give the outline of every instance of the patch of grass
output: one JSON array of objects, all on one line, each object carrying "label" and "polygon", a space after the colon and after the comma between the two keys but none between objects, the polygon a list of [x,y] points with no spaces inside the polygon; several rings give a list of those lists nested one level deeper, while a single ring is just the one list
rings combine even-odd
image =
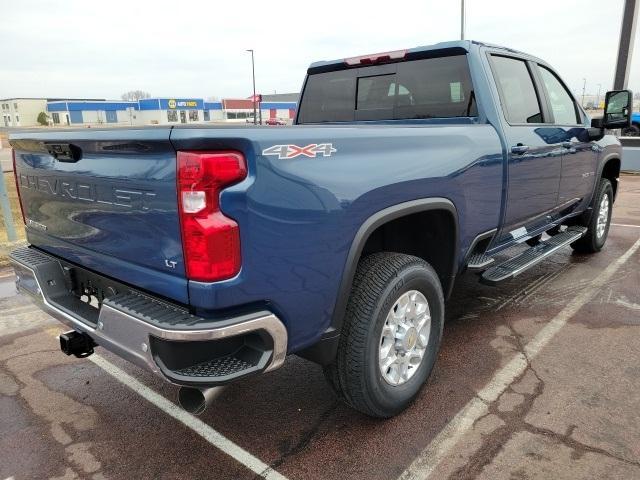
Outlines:
[{"label": "patch of grass", "polygon": [[[13,172],[6,172],[3,179],[6,185],[12,213],[14,226],[19,240],[25,240],[25,232],[15,182]],[[0,244],[4,244],[8,242],[7,230],[1,212],[0,214]]]}]

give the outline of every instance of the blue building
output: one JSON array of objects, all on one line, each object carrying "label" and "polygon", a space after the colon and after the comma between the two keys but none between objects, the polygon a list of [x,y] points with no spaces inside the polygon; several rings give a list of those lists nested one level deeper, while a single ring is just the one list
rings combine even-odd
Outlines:
[{"label": "blue building", "polygon": [[140,124],[161,124],[184,123],[193,123],[207,121],[204,117],[204,100],[196,98],[152,98],[139,100],[140,120]]},{"label": "blue building", "polygon": [[90,125],[101,124],[115,124],[132,125],[137,124],[137,119],[136,112],[139,108],[138,102],[120,101],[47,101],[47,111],[54,125],[61,125],[86,124]]},{"label": "blue building", "polygon": [[[103,124],[138,125],[157,125],[214,122],[253,122],[253,102],[247,99],[224,99],[220,101],[207,102],[200,98],[173,98],[166,97],[143,99],[135,101],[47,101],[47,111],[55,125],[99,125]],[[276,118],[289,123],[293,120],[297,106],[296,102],[270,101],[260,103],[260,112],[263,120]]]}]

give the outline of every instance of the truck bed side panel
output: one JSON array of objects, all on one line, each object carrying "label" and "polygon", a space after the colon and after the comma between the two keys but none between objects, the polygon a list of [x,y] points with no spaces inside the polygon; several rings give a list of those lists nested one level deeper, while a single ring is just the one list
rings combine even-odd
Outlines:
[{"label": "truck bed side panel", "polygon": [[[419,198],[443,197],[452,201],[459,212],[460,258],[477,234],[495,228],[499,221],[503,173],[503,153],[497,133],[491,125],[417,125],[298,126],[290,128],[233,129],[175,128],[170,135],[175,149],[233,149],[243,151],[249,164],[249,176],[245,181],[224,191],[221,196],[222,211],[239,222],[242,242],[242,270],[236,278],[212,284],[189,282],[190,302],[204,310],[232,307],[241,303],[267,301],[270,308],[283,319],[289,331],[289,350],[294,351],[314,343],[329,325],[350,246],[358,229],[368,217],[387,207]],[[294,144],[301,147],[330,142],[337,151],[330,156],[281,158],[261,153],[274,145]]]}]

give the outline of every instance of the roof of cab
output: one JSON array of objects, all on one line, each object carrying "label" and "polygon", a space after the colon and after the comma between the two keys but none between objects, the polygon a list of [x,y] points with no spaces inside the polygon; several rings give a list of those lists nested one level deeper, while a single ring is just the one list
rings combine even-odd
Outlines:
[{"label": "roof of cab", "polygon": [[[441,42],[436,44],[422,46],[406,49],[406,54],[412,56],[439,50],[465,52],[469,52],[473,44],[507,51],[513,53],[523,54],[525,53],[506,47],[473,40],[459,40],[454,41]],[[340,66],[344,66],[345,58],[339,59],[313,62],[308,68],[308,73],[314,73],[325,70],[333,70]]]}]

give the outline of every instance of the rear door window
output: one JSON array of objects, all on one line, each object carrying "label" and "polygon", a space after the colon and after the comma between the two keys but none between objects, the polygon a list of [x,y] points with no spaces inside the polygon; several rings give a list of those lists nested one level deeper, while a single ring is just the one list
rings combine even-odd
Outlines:
[{"label": "rear door window", "polygon": [[468,67],[466,56],[444,57],[407,62],[398,66],[397,82],[404,88],[405,94],[399,91],[396,105],[395,118],[404,119],[465,117],[477,116],[477,111],[473,89]]},{"label": "rear door window", "polygon": [[493,55],[491,59],[495,79],[498,86],[503,111],[509,124],[543,123],[540,105],[531,75],[525,61],[513,58]]},{"label": "rear door window", "polygon": [[362,120],[395,120],[478,116],[466,55],[452,56],[411,61],[310,75],[307,81],[300,108],[299,123],[313,123]]}]

